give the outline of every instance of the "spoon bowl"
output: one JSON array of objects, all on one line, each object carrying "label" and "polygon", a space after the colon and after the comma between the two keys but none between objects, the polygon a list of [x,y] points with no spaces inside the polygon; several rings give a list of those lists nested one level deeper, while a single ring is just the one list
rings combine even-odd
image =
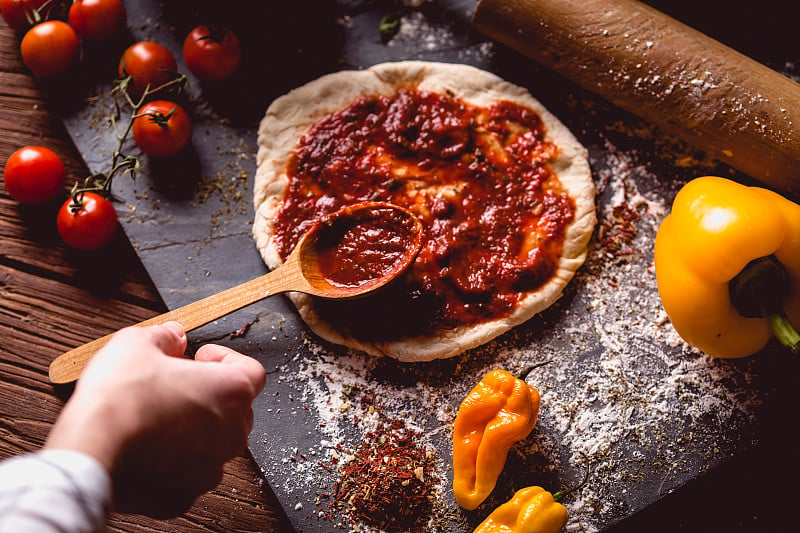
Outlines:
[{"label": "spoon bowl", "polygon": [[359,297],[376,290],[391,282],[411,265],[421,249],[424,241],[424,229],[419,218],[407,209],[384,202],[364,202],[348,206],[317,220],[297,245],[282,269],[296,260],[303,276],[310,286],[304,293],[327,298],[350,298]]},{"label": "spoon bowl", "polygon": [[[221,292],[141,322],[137,326],[155,325],[177,320],[188,332],[241,308],[273,295],[285,292],[300,292],[319,297],[335,299],[359,297],[385,286],[405,271],[413,262],[423,245],[424,229],[418,217],[406,209],[384,202],[364,202],[346,207],[315,221],[282,265],[267,274]],[[69,351],[56,358],[49,367],[49,376],[52,383],[68,383],[76,380],[89,360],[111,338],[110,334]],[[393,245],[388,247],[384,239],[389,239]]]}]

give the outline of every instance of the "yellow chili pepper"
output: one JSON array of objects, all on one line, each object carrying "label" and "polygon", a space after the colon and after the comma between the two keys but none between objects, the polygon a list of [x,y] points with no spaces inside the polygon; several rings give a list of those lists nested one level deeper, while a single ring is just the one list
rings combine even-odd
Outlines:
[{"label": "yellow chili pepper", "polygon": [[532,486],[520,490],[515,493],[512,499],[496,508],[474,531],[474,533],[555,533],[561,530],[568,520],[568,513],[565,507],[556,501],[554,496],[549,492],[538,486]]},{"label": "yellow chili pepper", "polygon": [[461,404],[455,420],[453,432],[453,458],[454,476],[453,485],[456,501],[463,508],[471,510],[481,504],[494,488],[505,463],[508,451],[514,443],[527,437],[535,425],[538,415],[540,397],[536,389],[504,370],[496,369],[488,373],[470,392]]},{"label": "yellow chili pepper", "polygon": [[796,352],[800,343],[800,336],[795,328],[800,326],[800,206],[769,190],[746,186],[723,178],[707,176],[690,181],[677,194],[670,214],[659,227],[655,243],[655,266],[659,292],[665,310],[676,330],[684,340],[714,357],[740,357],[756,353],[766,345],[773,334],[783,344]]}]

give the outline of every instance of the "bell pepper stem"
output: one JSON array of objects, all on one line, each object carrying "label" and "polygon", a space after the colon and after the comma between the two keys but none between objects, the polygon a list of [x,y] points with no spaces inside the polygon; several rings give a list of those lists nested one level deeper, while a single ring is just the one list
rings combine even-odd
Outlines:
[{"label": "bell pepper stem", "polygon": [[782,306],[782,300],[788,289],[789,282],[785,267],[773,256],[767,256],[753,260],[730,282],[729,287],[732,304],[743,317],[761,317],[765,319],[777,340],[785,347],[794,353],[800,352],[800,334],[787,317]]},{"label": "bell pepper stem", "polygon": [[763,307],[763,315],[770,327],[777,340],[785,347],[794,353],[800,353],[800,333],[795,329],[782,309],[771,311]]}]

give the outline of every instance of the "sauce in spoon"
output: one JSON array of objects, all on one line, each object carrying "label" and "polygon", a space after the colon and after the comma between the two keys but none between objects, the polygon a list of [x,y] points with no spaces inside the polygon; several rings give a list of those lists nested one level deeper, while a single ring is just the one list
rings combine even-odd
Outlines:
[{"label": "sauce in spoon", "polygon": [[367,202],[344,208],[320,220],[312,235],[318,268],[322,276],[333,285],[362,290],[372,289],[395,277],[409,266],[422,247],[422,233],[420,221],[414,214],[396,206],[382,202]]}]

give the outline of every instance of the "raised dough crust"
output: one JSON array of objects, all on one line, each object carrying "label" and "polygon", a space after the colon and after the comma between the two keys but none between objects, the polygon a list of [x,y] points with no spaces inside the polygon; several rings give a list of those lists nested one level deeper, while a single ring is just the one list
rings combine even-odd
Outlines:
[{"label": "raised dough crust", "polygon": [[267,266],[273,269],[283,263],[273,242],[274,222],[288,187],[288,180],[285,169],[297,142],[310,126],[323,117],[346,108],[358,98],[368,94],[393,95],[400,86],[418,85],[418,89],[439,92],[449,90],[456,97],[479,106],[486,106],[498,99],[512,101],[536,111],[542,118],[546,127],[546,138],[560,148],[559,157],[550,163],[559,179],[574,201],[576,208],[573,221],[567,228],[562,254],[555,275],[536,291],[525,296],[509,316],[480,324],[439,331],[435,334],[387,342],[365,342],[343,335],[315,313],[310,296],[298,293],[288,294],[303,319],[315,333],[324,339],[378,356],[389,356],[405,362],[424,361],[452,357],[484,343],[526,321],[555,302],[586,257],[588,242],[596,222],[594,201],[595,191],[586,150],[565,126],[523,88],[505,81],[493,74],[467,65],[414,61],[404,61],[379,64],[363,71],[343,71],[323,76],[276,99],[269,107],[259,127],[257,165],[254,188],[255,217],[253,231],[255,242]]}]

